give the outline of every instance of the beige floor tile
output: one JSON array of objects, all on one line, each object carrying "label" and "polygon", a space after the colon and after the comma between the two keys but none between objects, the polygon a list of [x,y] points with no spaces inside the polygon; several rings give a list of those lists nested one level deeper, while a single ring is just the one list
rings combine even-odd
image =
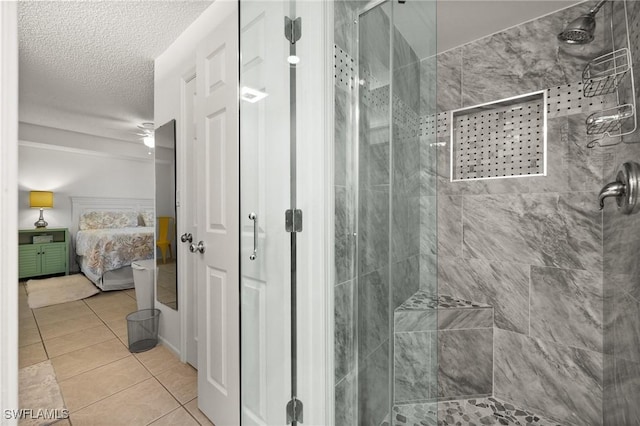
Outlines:
[{"label": "beige floor tile", "polygon": [[182,407],[177,409],[159,419],[150,425],[157,426],[199,426],[199,423]]},{"label": "beige floor tile", "polygon": [[33,315],[29,315],[31,316],[26,316],[23,318],[19,318],[19,327],[22,328],[37,328],[37,323]]},{"label": "beige floor tile", "polygon": [[207,426],[215,426],[198,408],[198,398],[196,398],[184,405],[184,406],[198,422],[200,425]]},{"label": "beige floor tile", "polygon": [[29,317],[33,318],[33,313],[31,309],[25,304],[19,304],[18,308],[19,318],[21,320],[24,318],[29,318]]},{"label": "beige floor tile", "polygon": [[189,365],[185,364],[181,364],[155,376],[171,393],[181,404],[184,404],[197,396],[197,371]]},{"label": "beige floor tile", "polygon": [[151,377],[150,373],[132,355],[122,359],[76,376],[59,382],[67,407],[72,413],[89,405],[130,387]]},{"label": "beige floor tile", "polygon": [[58,380],[61,381],[102,366],[123,358],[129,355],[128,351],[125,347],[119,340],[114,338],[114,339],[68,353],[62,355],[51,359],[53,365],[55,369]]},{"label": "beige floor tile", "polygon": [[131,298],[122,291],[112,291],[108,292],[103,292],[91,297],[83,300],[90,308],[96,312],[106,311],[130,302]]},{"label": "beige floor tile", "polygon": [[177,356],[173,352],[162,345],[159,345],[148,351],[136,354],[135,355],[153,375],[157,375],[171,368],[174,368],[182,365]]},{"label": "beige floor tile", "polygon": [[125,334],[124,336],[120,335],[117,336],[118,339],[128,348],[129,346],[128,337],[126,333]]},{"label": "beige floor tile", "polygon": [[115,338],[114,334],[105,324],[101,324],[96,327],[82,330],[44,341],[47,352],[50,358],[56,357],[61,355],[67,353],[103,342]]},{"label": "beige floor tile", "polygon": [[33,312],[39,324],[44,323],[52,323],[81,317],[93,313],[82,301],[74,301],[35,309],[34,308]]},{"label": "beige floor tile", "polygon": [[122,425],[146,425],[158,419],[179,407],[177,402],[156,379],[151,378],[76,412],[72,415],[71,419],[73,426],[92,425],[103,425],[107,426]]},{"label": "beige floor tile", "polygon": [[136,298],[135,289],[130,289],[122,291],[127,295],[135,300],[136,300]]},{"label": "beige floor tile", "polygon": [[83,330],[99,326],[104,323],[94,314],[92,312],[91,314],[76,318],[53,322],[39,322],[40,331],[43,339],[48,340]]},{"label": "beige floor tile", "polygon": [[96,311],[96,315],[104,321],[108,321],[122,319],[126,319],[127,315],[137,310],[136,302],[132,299],[129,299],[131,303],[127,303],[119,306],[104,310]]},{"label": "beige floor tile", "polygon": [[127,337],[127,322],[126,318],[119,318],[117,319],[112,319],[105,322],[108,327],[116,336],[122,336]]},{"label": "beige floor tile", "polygon": [[40,333],[37,328],[30,328],[32,327],[25,328],[19,327],[19,346],[21,347],[41,342],[41,338]]},{"label": "beige floor tile", "polygon": [[23,368],[46,360],[48,359],[47,354],[44,349],[43,344],[39,342],[34,344],[20,347],[19,350],[19,368]]}]

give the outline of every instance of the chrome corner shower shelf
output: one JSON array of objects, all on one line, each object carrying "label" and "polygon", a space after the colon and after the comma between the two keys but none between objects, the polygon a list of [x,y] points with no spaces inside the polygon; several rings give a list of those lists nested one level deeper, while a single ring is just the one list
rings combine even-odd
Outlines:
[{"label": "chrome corner shower shelf", "polygon": [[605,134],[608,136],[618,136],[613,132],[620,132],[624,123],[628,120],[633,118],[635,111],[633,104],[625,104],[607,109],[592,114],[586,119],[587,131],[587,135]]},{"label": "chrome corner shower shelf", "polygon": [[616,91],[620,83],[632,68],[631,58],[629,49],[622,48],[596,58],[587,64],[582,73],[583,87],[583,92],[584,96],[591,97],[604,95],[612,93]]}]

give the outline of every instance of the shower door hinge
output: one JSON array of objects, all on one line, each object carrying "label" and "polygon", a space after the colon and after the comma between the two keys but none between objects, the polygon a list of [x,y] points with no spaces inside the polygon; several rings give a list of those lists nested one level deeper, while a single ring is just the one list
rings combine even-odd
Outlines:
[{"label": "shower door hinge", "polygon": [[286,408],[287,424],[294,422],[303,423],[303,405],[301,401],[293,397],[293,399],[289,401]]},{"label": "shower door hinge", "polygon": [[288,209],[285,213],[285,228],[286,232],[302,232],[302,210],[297,209],[293,210],[294,209]]},{"label": "shower door hinge", "polygon": [[301,37],[301,19],[300,17],[293,20],[290,18],[285,16],[285,30],[284,28],[286,38],[291,44],[295,44]]}]

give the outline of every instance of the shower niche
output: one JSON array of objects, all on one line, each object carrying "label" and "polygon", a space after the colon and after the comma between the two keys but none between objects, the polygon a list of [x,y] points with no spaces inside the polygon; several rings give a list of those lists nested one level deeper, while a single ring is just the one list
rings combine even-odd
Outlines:
[{"label": "shower niche", "polygon": [[519,96],[457,110],[451,112],[451,182],[457,181],[546,175],[546,90]]}]

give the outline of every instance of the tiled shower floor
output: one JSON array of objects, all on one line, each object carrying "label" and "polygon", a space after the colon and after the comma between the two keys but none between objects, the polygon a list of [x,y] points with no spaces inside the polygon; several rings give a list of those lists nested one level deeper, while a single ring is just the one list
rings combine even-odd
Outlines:
[{"label": "tiled shower floor", "polygon": [[474,399],[442,402],[438,403],[437,421],[434,410],[436,403],[418,404],[395,406],[392,418],[392,426],[445,426],[458,425],[462,426],[485,425],[519,425],[526,426],[530,425],[551,426],[559,425],[558,423],[526,410],[519,409],[511,404],[490,397]]}]

